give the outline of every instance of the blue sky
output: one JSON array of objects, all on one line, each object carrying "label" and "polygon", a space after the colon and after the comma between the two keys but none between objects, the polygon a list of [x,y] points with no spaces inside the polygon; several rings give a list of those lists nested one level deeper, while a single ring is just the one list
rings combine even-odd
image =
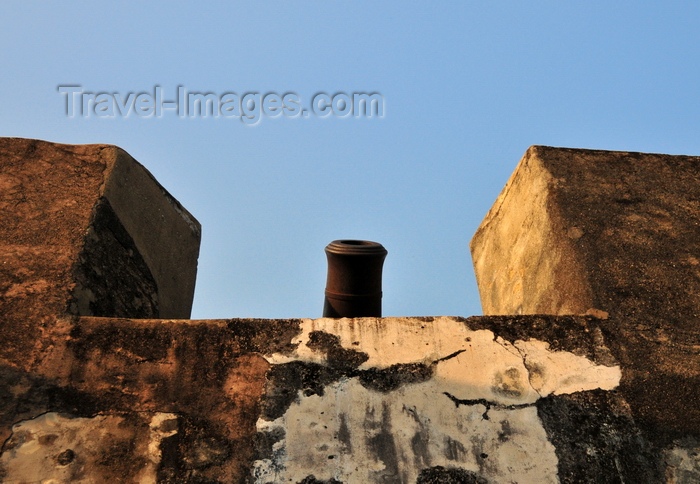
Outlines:
[{"label": "blue sky", "polygon": [[[461,2],[258,1],[254,2],[50,2],[5,0],[0,6],[0,134],[69,143],[108,143],[120,146],[142,163],[204,225],[193,317],[320,317],[326,273],[324,246],[336,238],[377,240],[389,250],[384,272],[384,315],[473,315],[481,312],[467,243],[528,146],[535,144],[572,147],[700,155],[700,2]],[[384,97],[384,117],[263,117],[252,127],[234,118],[159,116],[66,117],[65,98],[56,87],[71,84],[90,92],[127,93],[151,92],[157,84],[170,99],[179,85],[198,92],[296,93],[306,106],[315,93],[378,92]]]}]

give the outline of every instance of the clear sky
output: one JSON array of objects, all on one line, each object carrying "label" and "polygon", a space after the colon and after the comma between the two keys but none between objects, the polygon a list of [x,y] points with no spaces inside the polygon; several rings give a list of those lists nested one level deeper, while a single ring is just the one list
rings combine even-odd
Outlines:
[{"label": "clear sky", "polygon": [[[326,273],[325,246],[336,238],[376,240],[385,246],[384,315],[476,315],[481,311],[467,244],[526,149],[532,144],[700,155],[700,2],[691,1],[480,2],[354,1],[119,1],[60,2],[5,0],[0,4],[0,135],[43,139],[65,143],[106,143],[118,145],[140,161],[204,225],[193,317],[320,317]],[[189,92],[278,94],[293,93],[306,110],[317,93],[380,93],[384,101],[383,117],[261,115],[256,125],[232,116],[178,116],[175,110],[149,114],[147,98],[139,114],[106,116],[104,111],[66,116],[66,95],[57,86],[80,86],[84,92],[109,94],[105,99],[134,100],[129,94],[150,93],[159,85],[166,101],[176,101],[178,85]]]}]

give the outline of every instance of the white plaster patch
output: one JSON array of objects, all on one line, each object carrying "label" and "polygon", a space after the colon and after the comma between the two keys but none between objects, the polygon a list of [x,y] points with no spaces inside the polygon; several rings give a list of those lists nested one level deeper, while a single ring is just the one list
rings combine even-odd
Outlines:
[{"label": "white plaster patch", "polygon": [[484,404],[458,405],[441,392],[440,382],[432,381],[406,386],[387,394],[366,389],[354,377],[329,385],[322,396],[303,397],[291,406],[285,415],[274,422],[259,421],[258,430],[270,431],[278,426],[284,429],[286,438],[276,444],[275,458],[256,462],[254,474],[258,483],[298,482],[311,475],[320,480],[336,479],[347,484],[377,482],[415,482],[421,469],[434,466],[457,467],[471,471],[493,482],[509,482],[516,475],[518,482],[557,483],[557,460],[553,446],[549,443],[534,406],[511,409],[487,408]]},{"label": "white plaster patch", "polygon": [[[177,416],[169,413],[139,414],[139,418],[129,420],[120,415],[100,415],[90,418],[74,418],[51,412],[14,425],[11,436],[5,444],[0,460],[0,468],[4,473],[4,482],[70,482],[87,483],[102,482],[123,477],[131,482],[154,483],[161,458],[160,444],[163,439],[177,433]],[[119,475],[124,463],[124,458],[137,465],[124,466],[134,471],[131,476]],[[121,449],[130,449],[130,455],[116,455]],[[111,462],[112,457],[119,459],[123,462]],[[145,417],[146,421],[142,422],[141,417]]]},{"label": "white plaster patch", "polygon": [[319,331],[337,336],[343,348],[363,352],[369,357],[359,368],[383,368],[402,363],[432,363],[452,355],[458,355],[439,364],[434,377],[443,382],[445,390],[462,399],[484,398],[504,404],[533,403],[539,398],[553,393],[560,394],[597,389],[611,390],[619,385],[621,374],[619,366],[597,365],[585,357],[562,351],[550,351],[548,343],[536,340],[508,342],[487,330],[471,330],[463,322],[447,317],[440,317],[431,322],[410,318],[302,319],[302,333],[292,342],[298,345],[291,355],[275,354],[265,356],[269,363],[276,364],[299,361],[327,364],[324,351],[310,349],[308,344],[311,332]]},{"label": "white plaster patch", "polygon": [[531,385],[540,395],[545,396],[551,394],[566,394],[595,389],[612,390],[618,386],[622,375],[619,366],[609,367],[596,364],[584,357],[565,351],[551,351],[548,343],[536,340],[517,341],[513,344],[522,354],[528,371]]},{"label": "white plaster patch", "polygon": [[[299,344],[292,355],[274,354],[266,357],[270,363],[275,364],[298,361],[325,363],[325,357],[323,353],[311,350],[307,345],[311,332],[319,331],[339,336],[342,347],[365,352],[370,358],[359,368],[384,368],[398,363],[421,362],[430,362],[465,348],[466,339],[482,331],[471,331],[462,323],[446,317],[441,317],[432,322],[427,322],[410,318],[344,318],[340,319],[324,318],[312,320],[307,318],[301,321],[302,333],[291,342]],[[494,337],[490,331],[484,331],[487,336]]]},{"label": "white plaster patch", "polygon": [[620,367],[597,365],[587,358],[564,351],[551,351],[548,343],[536,340],[508,342],[486,330],[471,330],[461,321],[442,316],[431,322],[408,318],[371,318],[302,320],[302,333],[295,339],[296,349],[291,355],[276,354],[265,357],[273,364],[301,361],[327,365],[327,351],[317,345],[308,345],[313,331],[336,335],[341,348],[366,353],[367,359],[358,369],[385,369],[398,364],[417,363],[432,366],[432,377],[427,381],[404,385],[393,391],[384,393],[363,387],[358,378],[345,378],[326,387],[323,396],[300,394],[283,416],[273,422],[258,420],[258,431],[275,431],[286,437],[274,444],[271,458],[257,461],[254,468],[256,483],[299,481],[312,474],[321,481],[334,478],[347,483],[384,482],[415,482],[421,469],[435,466],[458,467],[477,473],[492,482],[511,482],[515,475],[518,482],[557,482],[557,459],[533,404],[543,396],[597,389],[609,390],[618,386],[621,376]]}]

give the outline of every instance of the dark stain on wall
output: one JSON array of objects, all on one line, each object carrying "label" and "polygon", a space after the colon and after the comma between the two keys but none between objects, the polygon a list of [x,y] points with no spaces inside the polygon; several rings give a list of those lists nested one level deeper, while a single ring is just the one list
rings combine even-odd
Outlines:
[{"label": "dark stain on wall", "polygon": [[429,449],[430,435],[429,427],[430,425],[429,418],[427,422],[423,421],[418,414],[415,406],[410,407],[404,406],[402,411],[410,416],[416,423],[418,428],[411,440],[411,446],[414,456],[414,466],[417,468],[429,467],[431,463],[431,457]]},{"label": "dark stain on wall", "polygon": [[335,479],[324,480],[320,480],[316,479],[314,475],[309,475],[301,481],[300,481],[296,484],[343,484],[342,481],[339,481]]},{"label": "dark stain on wall", "polygon": [[393,391],[405,384],[411,384],[420,383],[428,380],[432,377],[433,373],[432,367],[421,363],[411,363],[407,364],[396,364],[384,369],[372,368],[362,371],[358,374],[360,383],[366,388],[385,393]]},{"label": "dark stain on wall", "polygon": [[383,401],[382,408],[382,413],[379,421],[374,414],[374,409],[370,409],[366,416],[364,426],[370,436],[367,440],[367,446],[380,461],[386,465],[384,469],[374,473],[376,482],[399,483],[404,482],[399,473],[397,452],[394,440],[390,416],[390,410],[387,403]]},{"label": "dark stain on wall", "polygon": [[487,480],[477,474],[461,468],[436,466],[422,470],[417,479],[416,484],[488,484]]},{"label": "dark stain on wall", "polygon": [[500,370],[494,377],[491,389],[494,394],[510,398],[520,398],[525,391],[525,389],[521,382],[520,372],[516,367],[511,367],[502,372]]},{"label": "dark stain on wall", "polygon": [[325,387],[341,378],[345,374],[340,370],[313,363],[296,361],[289,363],[274,365],[270,368],[267,378],[266,392],[262,406],[262,418],[271,421],[283,416],[293,402],[297,400],[299,391],[305,396],[318,395],[324,395]]},{"label": "dark stain on wall", "polygon": [[594,329],[599,327],[599,319],[588,316],[506,315],[502,316],[481,316],[466,318],[454,318],[463,322],[470,330],[488,330],[512,343],[518,340],[527,341],[531,339],[535,339],[549,343],[551,351],[568,351],[580,356],[584,356],[598,364],[609,364],[598,359],[597,346]]},{"label": "dark stain on wall", "polygon": [[665,482],[661,450],[654,447],[644,436],[633,420],[626,405],[618,392],[595,390],[567,395],[552,396],[538,400],[536,406],[549,440],[554,445],[558,461],[559,482],[566,483],[588,482],[593,483]]},{"label": "dark stain on wall", "polygon": [[467,450],[461,442],[454,440],[448,436],[446,436],[444,442],[444,454],[447,459],[455,461],[458,460],[462,461],[467,454]]},{"label": "dark stain on wall", "polygon": [[341,413],[339,416],[340,423],[339,428],[337,435],[338,440],[343,444],[343,452],[350,454],[352,453],[352,445],[350,431],[347,422],[347,417],[345,413]]},{"label": "dark stain on wall", "polygon": [[254,438],[254,445],[256,453],[256,459],[269,458],[273,453],[273,445],[278,442],[284,439],[286,434],[284,428],[278,427],[271,430],[257,432]]},{"label": "dark stain on wall", "polygon": [[73,270],[73,277],[77,284],[73,290],[69,313],[88,316],[115,317],[159,318],[157,285],[151,272],[131,237],[117,216],[106,198],[101,198],[94,207],[90,229],[85,236],[84,245]]},{"label": "dark stain on wall", "polygon": [[336,368],[344,370],[355,369],[370,358],[366,353],[355,350],[343,348],[339,337],[322,331],[314,331],[309,334],[309,340],[306,346],[315,351],[321,351],[325,353],[328,364],[331,368]]}]

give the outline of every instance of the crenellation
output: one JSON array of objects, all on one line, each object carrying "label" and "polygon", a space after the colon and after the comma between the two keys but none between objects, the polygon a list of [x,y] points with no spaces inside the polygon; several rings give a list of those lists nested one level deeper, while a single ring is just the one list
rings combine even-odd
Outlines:
[{"label": "crenellation", "polygon": [[698,453],[700,433],[700,332],[696,328],[699,311],[700,158],[543,147],[530,147],[470,244],[486,317],[392,317],[189,320],[201,233],[199,223],[139,164],[120,148],[104,145],[70,146],[32,140],[0,138],[0,457],[0,478],[5,482],[312,482],[354,483],[379,482],[692,482],[700,480]]}]

